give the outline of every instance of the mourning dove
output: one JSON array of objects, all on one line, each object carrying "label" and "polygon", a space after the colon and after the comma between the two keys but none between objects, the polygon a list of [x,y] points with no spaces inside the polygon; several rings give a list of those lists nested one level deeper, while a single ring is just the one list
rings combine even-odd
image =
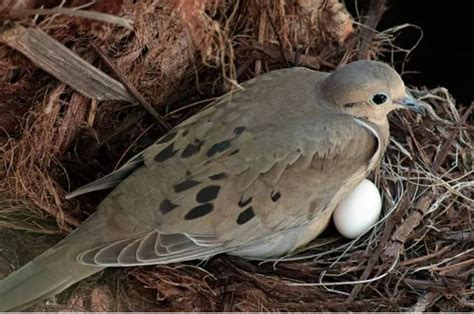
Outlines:
[{"label": "mourning dove", "polygon": [[0,311],[19,309],[56,294],[78,281],[107,267],[161,264],[208,258],[216,254],[225,253],[250,258],[264,258],[280,256],[308,243],[324,230],[337,204],[367,176],[383,155],[389,139],[388,113],[398,107],[421,111],[415,100],[406,94],[404,83],[395,70],[383,63],[372,61],[357,61],[344,66],[331,74],[298,67],[273,71],[243,83],[242,89],[225,95],[194,116],[190,117],[116,171],[74,192],[70,196],[116,187],[99,206],[97,212],[63,240],[0,282]]}]

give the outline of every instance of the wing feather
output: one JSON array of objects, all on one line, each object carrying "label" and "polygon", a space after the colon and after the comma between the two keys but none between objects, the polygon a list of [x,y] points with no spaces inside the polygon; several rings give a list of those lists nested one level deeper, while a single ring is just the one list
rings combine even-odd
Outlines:
[{"label": "wing feather", "polygon": [[[79,261],[85,264],[108,265],[144,265],[204,258],[226,251],[234,251],[258,240],[268,241],[293,229],[308,223],[333,205],[334,197],[348,190],[347,179],[357,174],[357,178],[367,174],[381,155],[382,149],[376,126],[356,121],[353,117],[331,111],[323,106],[313,106],[314,87],[308,77],[293,77],[302,87],[295,94],[295,89],[288,89],[284,83],[289,78],[283,76],[276,86],[270,81],[259,81],[249,90],[226,97],[180,125],[166,137],[142,152],[144,164],[128,173],[126,177],[106,199],[98,210],[117,211],[141,219],[150,231],[144,235],[124,234],[123,238],[89,250],[79,255]],[[302,110],[280,111],[273,109],[288,105],[295,100]],[[267,253],[279,254],[278,244],[274,244]],[[282,241],[299,241],[297,233],[291,233],[294,239],[285,239],[282,235]],[[286,242],[281,250],[292,246]],[[265,89],[276,94],[264,94]]]}]

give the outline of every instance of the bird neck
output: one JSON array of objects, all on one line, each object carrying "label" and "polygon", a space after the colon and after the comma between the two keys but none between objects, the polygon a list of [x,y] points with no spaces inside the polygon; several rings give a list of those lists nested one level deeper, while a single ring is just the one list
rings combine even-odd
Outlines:
[{"label": "bird neck", "polygon": [[372,120],[368,120],[372,123],[377,126],[382,142],[383,141],[382,145],[384,150],[387,145],[388,145],[389,141],[390,132],[389,131],[389,124],[387,116],[386,116],[381,119]]}]

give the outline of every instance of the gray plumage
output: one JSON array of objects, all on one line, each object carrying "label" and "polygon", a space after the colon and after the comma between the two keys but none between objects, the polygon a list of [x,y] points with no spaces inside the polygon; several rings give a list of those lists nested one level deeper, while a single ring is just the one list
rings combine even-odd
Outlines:
[{"label": "gray plumage", "polygon": [[[384,152],[389,137],[387,115],[391,110],[406,106],[405,87],[397,73],[387,65],[371,61],[360,61],[345,66],[332,74],[297,68],[273,71],[243,84],[243,90],[224,95],[198,114],[186,120],[117,171],[73,192],[70,197],[112,187],[116,187],[98,207],[97,212],[62,241],[5,279],[0,282],[0,310],[18,309],[58,293],[78,281],[109,266],[124,266],[158,264],[208,258],[222,252],[256,259],[279,256],[310,242],[325,228],[336,205],[362,181],[374,167]],[[381,92],[389,98],[382,104],[374,103],[373,97]]]}]

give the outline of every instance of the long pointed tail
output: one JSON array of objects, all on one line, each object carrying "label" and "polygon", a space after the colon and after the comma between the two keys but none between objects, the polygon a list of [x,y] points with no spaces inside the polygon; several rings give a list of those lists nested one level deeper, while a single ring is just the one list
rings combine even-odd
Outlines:
[{"label": "long pointed tail", "polygon": [[0,311],[7,311],[24,309],[39,301],[51,297],[77,282],[103,269],[103,267],[90,266],[79,264],[76,260],[77,255],[87,247],[93,247],[102,240],[107,240],[105,235],[108,231],[100,215],[93,215],[77,229],[57,244],[44,252],[27,264],[4,279],[0,281]]},{"label": "long pointed tail", "polygon": [[134,235],[147,226],[144,221],[148,220],[153,221],[153,213],[150,214],[151,218],[143,214],[128,214],[118,205],[118,201],[113,197],[109,201],[104,201],[95,214],[90,217],[74,231],[61,241],[6,278],[0,281],[0,311],[17,310],[22,309],[34,303],[52,296],[62,291],[73,284],[103,269],[105,267],[79,264],[76,259],[78,255],[86,250],[117,241]]},{"label": "long pointed tail", "polygon": [[103,269],[102,267],[87,266],[79,264],[75,261],[75,257],[71,250],[66,243],[62,243],[50,249],[9,276],[0,282],[0,311],[21,310],[41,300],[55,295],[75,283]]}]

